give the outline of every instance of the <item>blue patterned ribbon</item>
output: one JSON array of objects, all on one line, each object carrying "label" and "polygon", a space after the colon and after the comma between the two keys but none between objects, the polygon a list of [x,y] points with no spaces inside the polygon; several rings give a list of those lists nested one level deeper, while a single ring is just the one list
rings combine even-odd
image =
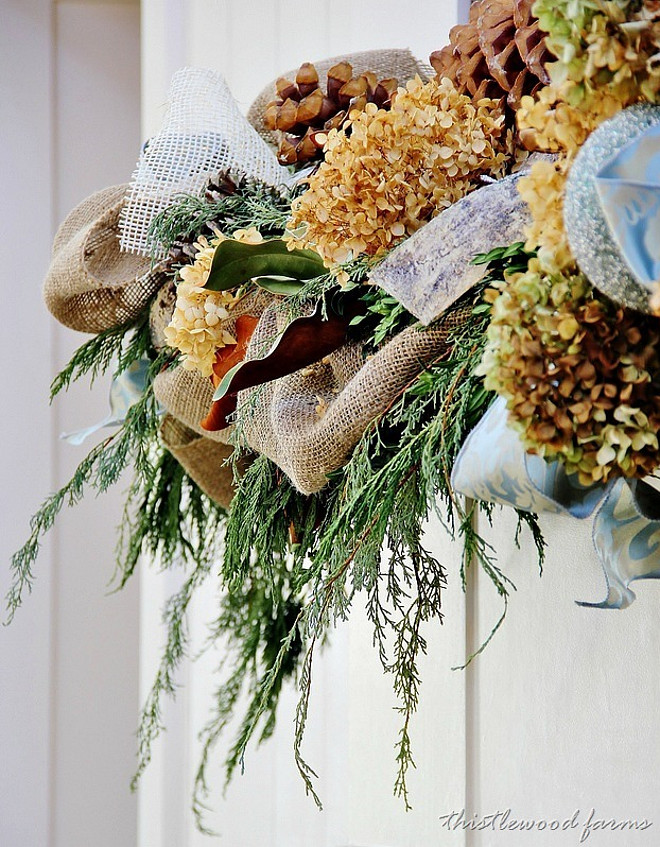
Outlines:
[{"label": "blue patterned ribbon", "polygon": [[75,446],[82,444],[88,437],[103,428],[121,425],[125,420],[128,409],[142,397],[146,386],[149,363],[145,358],[131,364],[118,378],[113,380],[110,391],[110,412],[104,419],[90,426],[71,433],[62,433],[60,437]]},{"label": "blue patterned ribbon", "polygon": [[523,511],[552,513],[582,519],[593,517],[593,541],[604,570],[608,588],[607,598],[599,603],[578,602],[582,605],[601,608],[626,608],[636,597],[629,584],[638,579],[660,578],[660,493],[645,481],[618,479],[605,484],[581,485],[575,475],[568,475],[559,461],[548,463],[538,456],[527,454],[516,432],[507,425],[506,400],[499,398],[467,438],[454,464],[451,481],[454,490],[468,497],[514,507]]}]

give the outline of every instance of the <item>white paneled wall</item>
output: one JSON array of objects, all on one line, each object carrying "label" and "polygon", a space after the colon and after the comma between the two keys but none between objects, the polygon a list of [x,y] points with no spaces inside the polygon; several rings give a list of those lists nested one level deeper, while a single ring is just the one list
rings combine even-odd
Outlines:
[{"label": "white paneled wall", "polygon": [[269,80],[303,62],[342,53],[387,47],[408,47],[421,59],[427,61],[430,52],[446,44],[448,32],[466,4],[452,0],[417,0],[408,7],[394,0],[314,0],[303,4],[289,0],[144,0],[143,5],[143,129],[146,136],[158,130],[171,73],[185,64],[218,69],[225,75],[235,96],[244,109]]},{"label": "white paneled wall", "polygon": [[[58,440],[60,431],[76,429],[104,417],[107,411],[108,386],[102,379],[92,392],[83,382],[48,409],[49,381],[86,337],[57,326],[41,302],[41,284],[47,268],[55,228],[72,207],[92,191],[129,179],[139,148],[140,19],[138,2],[51,2],[47,0],[4,0],[0,14],[1,164],[3,199],[1,212],[4,250],[3,298],[5,322],[0,342],[4,371],[4,402],[1,427],[0,591],[8,586],[8,560],[29,534],[29,518],[44,497],[66,481],[92,444],[76,449]],[[137,803],[128,786],[135,760],[135,732],[138,703],[138,581],[124,593],[108,597],[117,527],[122,510],[119,491],[97,500],[92,497],[62,515],[44,547],[35,569],[36,585],[11,627],[0,629],[0,843],[4,847],[132,847],[137,841]]]}]

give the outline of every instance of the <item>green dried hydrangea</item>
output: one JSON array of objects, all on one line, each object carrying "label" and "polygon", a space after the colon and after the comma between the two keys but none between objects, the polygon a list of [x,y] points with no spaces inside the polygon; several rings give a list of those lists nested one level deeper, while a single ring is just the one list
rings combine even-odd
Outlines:
[{"label": "green dried hydrangea", "polygon": [[490,293],[492,315],[487,346],[479,372],[485,376],[485,387],[506,398],[512,425],[519,431],[526,449],[549,460],[561,460],[569,473],[577,473],[583,485],[617,476],[644,477],[660,466],[660,450],[657,433],[660,429],[660,320],[614,305],[591,287],[584,274],[566,271],[550,275],[542,271],[537,260],[532,258],[527,271],[501,282]]},{"label": "green dried hydrangea", "polygon": [[625,105],[640,99],[656,102],[660,88],[660,70],[656,58],[660,43],[660,4],[655,0],[601,0],[537,0],[532,10],[539,20],[540,28],[547,32],[546,46],[558,59],[547,67],[553,84],[558,87],[568,84],[566,99],[571,105],[579,105],[593,90],[605,87]]}]

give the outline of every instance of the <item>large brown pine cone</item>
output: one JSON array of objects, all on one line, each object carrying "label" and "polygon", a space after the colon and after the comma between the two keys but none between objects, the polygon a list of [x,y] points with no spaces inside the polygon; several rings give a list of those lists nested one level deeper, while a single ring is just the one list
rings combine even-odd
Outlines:
[{"label": "large brown pine cone", "polygon": [[532,13],[533,0],[478,0],[471,5],[468,24],[455,26],[450,33],[450,44],[431,54],[430,59],[438,78],[449,77],[460,89],[478,99],[485,97],[496,98],[506,97],[507,104],[515,111],[523,95],[532,94],[541,86],[551,82],[544,65],[553,58],[545,46],[545,40]]},{"label": "large brown pine cone", "polygon": [[267,129],[279,131],[280,135],[278,157],[281,164],[300,164],[318,157],[327,138],[327,131],[342,126],[351,110],[362,110],[370,101],[382,108],[389,108],[392,96],[397,90],[397,80],[393,78],[379,80],[375,74],[367,72],[354,78],[351,63],[344,61],[333,66],[327,73],[326,92],[320,87],[318,74],[313,64],[305,62],[298,71],[294,82],[282,77],[276,83],[277,97],[267,105],[264,115],[264,124]]}]

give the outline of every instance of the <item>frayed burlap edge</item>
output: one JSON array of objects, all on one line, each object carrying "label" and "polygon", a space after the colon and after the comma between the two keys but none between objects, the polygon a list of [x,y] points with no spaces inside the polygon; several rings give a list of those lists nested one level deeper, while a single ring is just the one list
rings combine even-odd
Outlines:
[{"label": "frayed burlap edge", "polygon": [[121,252],[119,248],[119,218],[128,185],[119,185],[106,188],[88,197],[71,212],[59,228],[54,241],[52,259],[43,288],[44,299],[48,308],[58,321],[68,327],[84,332],[97,333],[133,320],[142,312],[149,300],[164,281],[163,275],[152,271],[150,259]]},{"label": "frayed burlap edge", "polygon": [[[400,333],[373,356],[364,361],[359,345],[349,344],[315,365],[273,382],[240,393],[238,409],[242,437],[251,449],[267,456],[285,472],[299,491],[309,495],[321,490],[327,483],[327,475],[345,464],[355,446],[370,425],[389,408],[425,366],[450,352],[448,338],[452,331],[470,319],[471,307],[454,310],[432,329],[424,330],[414,327]],[[269,309],[262,317],[250,347],[257,346],[276,326],[276,317]]]}]

